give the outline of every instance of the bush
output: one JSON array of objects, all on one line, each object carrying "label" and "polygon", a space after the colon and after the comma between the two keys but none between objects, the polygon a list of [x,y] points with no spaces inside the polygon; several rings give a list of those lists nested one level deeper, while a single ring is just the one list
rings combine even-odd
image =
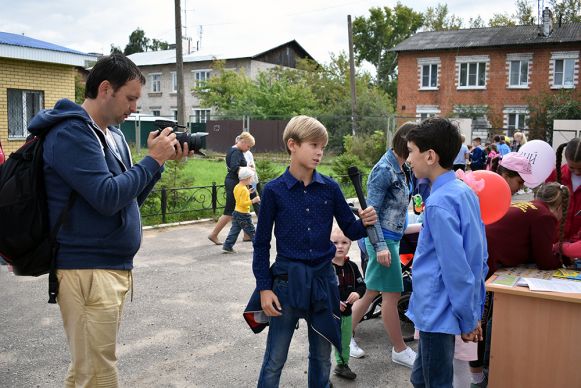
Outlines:
[{"label": "bush", "polygon": [[357,157],[367,166],[371,167],[376,164],[386,151],[387,148],[385,134],[381,131],[376,131],[369,136],[356,136],[346,135],[344,138],[344,143],[345,153],[351,154]]},{"label": "bush", "polygon": [[255,161],[256,168],[259,179],[259,181],[263,182],[267,182],[279,176],[280,174],[280,168],[274,163],[269,160],[265,159],[260,159]]}]

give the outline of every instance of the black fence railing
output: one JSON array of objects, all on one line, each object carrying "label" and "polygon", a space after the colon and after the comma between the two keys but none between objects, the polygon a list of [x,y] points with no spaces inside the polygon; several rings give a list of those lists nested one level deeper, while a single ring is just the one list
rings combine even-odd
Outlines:
[{"label": "black fence railing", "polygon": [[[224,209],[226,198],[225,188],[223,184],[219,185],[213,182],[212,185],[187,187],[153,189],[141,209],[142,217],[146,225],[151,225],[159,223],[165,224],[166,222],[193,220],[208,217],[217,216],[218,210]],[[352,186],[347,175],[329,176],[333,179],[338,182],[345,196],[350,197],[354,195]],[[365,182],[367,176],[362,174]],[[260,182],[263,184],[267,182]]]}]

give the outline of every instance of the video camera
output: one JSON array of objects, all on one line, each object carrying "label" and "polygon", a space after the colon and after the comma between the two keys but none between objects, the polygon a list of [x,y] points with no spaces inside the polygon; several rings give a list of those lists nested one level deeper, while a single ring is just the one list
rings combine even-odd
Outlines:
[{"label": "video camera", "polygon": [[199,155],[206,156],[201,150],[202,148],[202,138],[209,134],[206,132],[202,132],[190,133],[183,131],[177,131],[178,128],[186,128],[186,126],[180,125],[177,122],[169,120],[155,120],[153,124],[159,128],[159,133],[163,129],[167,127],[171,127],[181,147],[183,143],[187,143],[190,151],[194,151],[194,153]]}]

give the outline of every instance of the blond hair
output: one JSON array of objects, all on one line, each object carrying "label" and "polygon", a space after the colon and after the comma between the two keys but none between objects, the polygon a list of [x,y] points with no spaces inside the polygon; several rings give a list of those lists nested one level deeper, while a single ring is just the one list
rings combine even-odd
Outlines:
[{"label": "blond hair", "polygon": [[[513,139],[518,141],[521,146],[525,144],[527,141],[527,139],[524,133],[522,132],[515,132],[513,135]],[[516,139],[518,138],[519,140]]]},{"label": "blond hair", "polygon": [[245,131],[240,134],[240,135],[236,137],[236,142],[240,141],[244,141],[245,143],[251,147],[253,147],[255,144],[255,139],[249,132]]},{"label": "blond hair", "polygon": [[292,118],[286,126],[283,135],[283,140],[288,153],[292,153],[288,147],[288,140],[293,138],[293,141],[299,145],[303,142],[315,140],[319,141],[320,140],[327,144],[328,140],[328,134],[325,126],[316,119],[310,116],[300,115]]}]

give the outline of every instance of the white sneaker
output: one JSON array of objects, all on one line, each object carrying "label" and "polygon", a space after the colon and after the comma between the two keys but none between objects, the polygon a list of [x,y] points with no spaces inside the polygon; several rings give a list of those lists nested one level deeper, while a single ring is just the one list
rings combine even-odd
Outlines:
[{"label": "white sneaker", "polygon": [[416,352],[408,346],[404,351],[397,353],[393,347],[392,350],[392,360],[393,362],[407,367],[412,368],[414,362],[416,358]]},{"label": "white sneaker", "polygon": [[359,347],[353,337],[352,336],[350,343],[350,356],[354,358],[361,358],[365,356],[365,351]]}]

